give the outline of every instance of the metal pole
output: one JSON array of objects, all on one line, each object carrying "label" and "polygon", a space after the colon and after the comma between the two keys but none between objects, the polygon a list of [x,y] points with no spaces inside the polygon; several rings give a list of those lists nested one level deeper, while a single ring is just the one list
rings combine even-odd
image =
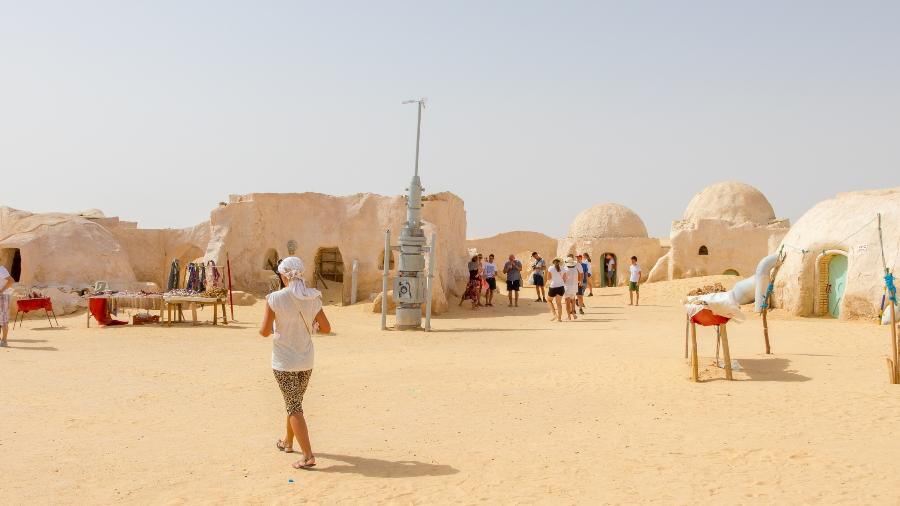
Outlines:
[{"label": "metal pole", "polygon": [[416,146],[415,161],[415,171],[414,175],[418,177],[419,155],[420,134],[421,128],[421,122],[423,102],[420,100],[418,103],[418,109],[417,132]]},{"label": "metal pole", "polygon": [[431,331],[431,325],[432,305],[435,263],[436,237],[438,235],[433,231],[431,239],[431,246],[429,250],[429,266],[426,281],[426,310],[425,331]]},{"label": "metal pole", "polygon": [[382,330],[387,330],[387,310],[389,263],[391,257],[390,240],[391,231],[389,229],[385,231],[385,244],[383,268],[382,291],[381,329]]}]

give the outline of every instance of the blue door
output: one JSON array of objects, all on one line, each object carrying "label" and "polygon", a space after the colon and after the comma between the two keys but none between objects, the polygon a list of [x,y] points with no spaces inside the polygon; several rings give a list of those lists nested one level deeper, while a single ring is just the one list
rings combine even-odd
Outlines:
[{"label": "blue door", "polygon": [[829,282],[828,304],[829,312],[833,317],[839,317],[840,313],[840,308],[846,285],[847,271],[848,261],[846,256],[842,255],[834,255],[829,262],[828,270]]}]

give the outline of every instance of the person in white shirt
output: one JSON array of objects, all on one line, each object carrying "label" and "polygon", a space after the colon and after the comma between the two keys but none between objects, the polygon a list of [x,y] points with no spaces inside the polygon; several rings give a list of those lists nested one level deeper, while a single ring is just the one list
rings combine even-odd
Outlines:
[{"label": "person in white shirt", "polygon": [[496,290],[496,277],[497,267],[495,263],[495,258],[494,254],[489,254],[487,262],[483,266],[483,272],[487,285],[487,289],[485,292],[485,306],[492,306],[492,301],[494,293]]},{"label": "person in white shirt", "polygon": [[615,280],[616,274],[616,262],[615,257],[611,254],[606,255],[606,266],[605,271],[607,287],[612,287],[616,286]]},{"label": "person in white shirt", "polygon": [[292,445],[295,436],[300,446],[304,458],[292,464],[295,469],[308,469],[316,465],[303,412],[302,401],[312,373],[314,358],[312,335],[316,331],[326,333],[331,331],[330,324],[322,309],[321,291],[307,287],[303,279],[304,264],[298,257],[287,257],[280,262],[277,269],[286,287],[267,296],[264,317],[259,333],[265,338],[273,334],[272,369],[284,399],[287,412],[287,425],[285,438],[276,442],[277,449],[288,453],[293,452]]},{"label": "person in white shirt", "polygon": [[567,277],[566,272],[561,266],[562,262],[558,257],[552,261],[552,265],[547,269],[547,273],[549,285],[547,293],[549,303],[553,316],[550,321],[561,321],[562,309],[562,303],[561,299],[565,292],[565,288]]},{"label": "person in white shirt", "polygon": [[578,264],[571,255],[566,259],[565,282],[565,299],[567,319],[572,320],[573,316],[577,320],[576,307],[576,302],[578,295],[581,291],[580,286],[581,275]]},{"label": "person in white shirt", "polygon": [[637,257],[632,255],[631,259],[629,285],[629,305],[639,305],[639,287],[642,274],[640,266],[637,263]]},{"label": "person in white shirt", "polygon": [[15,281],[5,267],[0,266],[0,330],[0,347],[8,347],[8,318],[10,310],[10,297],[11,287]]}]

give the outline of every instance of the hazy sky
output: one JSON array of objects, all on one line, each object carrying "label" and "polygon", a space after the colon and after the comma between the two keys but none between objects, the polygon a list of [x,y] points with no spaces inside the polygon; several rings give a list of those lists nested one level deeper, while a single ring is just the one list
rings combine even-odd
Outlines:
[{"label": "hazy sky", "polygon": [[421,171],[428,192],[450,190],[466,200],[469,237],[520,229],[563,235],[576,214],[591,205],[612,201],[629,206],[642,216],[652,234],[666,235],[694,193],[710,182],[734,179],[755,185],[768,196],[779,216],[795,219],[814,203],[841,191],[900,185],[900,1],[692,1],[530,2],[516,1],[304,2],[0,0],[0,204],[36,211],[73,211],[95,207],[149,227],[187,227],[208,218],[209,211],[228,195],[255,192],[402,193],[414,166],[415,107],[399,105],[404,98],[429,97],[423,128]]}]

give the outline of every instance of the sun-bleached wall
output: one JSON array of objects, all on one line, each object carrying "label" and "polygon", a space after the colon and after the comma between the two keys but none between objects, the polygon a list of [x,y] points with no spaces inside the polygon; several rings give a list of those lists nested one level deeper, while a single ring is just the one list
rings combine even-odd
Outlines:
[{"label": "sun-bleached wall", "polygon": [[[245,291],[262,292],[267,291],[271,272],[262,268],[267,251],[274,249],[279,259],[288,256],[287,245],[292,239],[298,245],[294,254],[305,261],[307,280],[312,284],[316,254],[320,248],[339,248],[344,265],[343,301],[350,301],[350,276],[353,259],[358,261],[358,277],[357,300],[367,300],[370,295],[381,291],[382,254],[384,247],[384,230],[390,228],[392,232],[392,244],[396,244],[406,215],[406,202],[404,196],[384,196],[369,194],[333,196],[316,193],[298,193],[280,194],[265,193],[232,196],[229,203],[211,212],[211,236],[205,256],[222,264],[230,256],[235,287]],[[446,307],[446,296],[465,280],[465,239],[466,219],[463,200],[447,192],[424,196],[423,219],[426,223],[426,236],[430,241],[430,230],[438,232],[435,308],[440,311]]]}]

